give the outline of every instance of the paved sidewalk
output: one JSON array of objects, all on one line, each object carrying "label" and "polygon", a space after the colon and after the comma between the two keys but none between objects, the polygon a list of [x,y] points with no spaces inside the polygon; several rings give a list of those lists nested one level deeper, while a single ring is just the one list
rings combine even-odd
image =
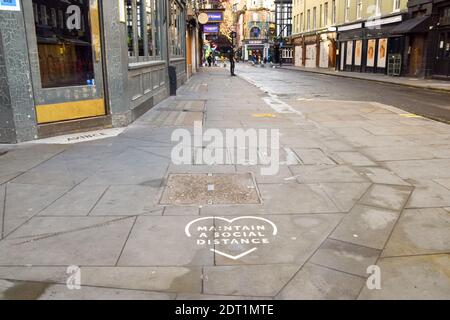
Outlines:
[{"label": "paved sidewalk", "polygon": [[329,69],[309,68],[304,67],[290,66],[286,65],[281,67],[283,69],[324,74],[336,76],[343,77],[388,83],[413,87],[444,91],[450,91],[450,81],[444,81],[433,79],[424,79],[408,77],[397,77],[378,74],[365,73],[344,71],[337,71],[333,69]]},{"label": "paved sidewalk", "polygon": [[[0,149],[0,181],[0,298],[59,299],[255,299],[450,299],[450,125],[410,115],[401,110],[377,103],[316,100],[285,100],[266,93],[239,77],[230,77],[226,70],[211,67],[197,74],[173,96],[152,109],[117,137],[69,145],[29,143]],[[226,128],[280,129],[280,169],[276,175],[261,175],[261,164],[239,164],[233,158],[226,164],[175,165],[171,159],[172,149],[179,143],[170,140],[174,130],[184,128],[193,133],[193,121],[203,121],[204,126],[224,133]],[[378,264],[381,271],[381,290],[370,290],[366,285],[367,267]],[[81,267],[81,290],[67,290],[66,285],[69,265]],[[213,151],[230,155],[237,151],[228,145]],[[191,157],[198,159],[201,147]]]}]

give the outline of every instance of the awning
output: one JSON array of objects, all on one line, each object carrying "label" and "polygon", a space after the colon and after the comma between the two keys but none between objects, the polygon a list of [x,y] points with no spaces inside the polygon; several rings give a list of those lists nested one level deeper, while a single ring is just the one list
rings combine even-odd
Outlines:
[{"label": "awning", "polygon": [[403,34],[412,33],[427,32],[429,27],[430,16],[419,16],[421,17],[417,17],[407,20],[406,20],[397,26],[392,29],[391,32],[393,34]]}]

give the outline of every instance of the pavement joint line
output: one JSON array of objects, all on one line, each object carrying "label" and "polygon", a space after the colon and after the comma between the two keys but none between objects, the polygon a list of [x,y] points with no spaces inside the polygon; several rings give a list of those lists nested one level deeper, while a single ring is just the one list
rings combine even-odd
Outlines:
[{"label": "pavement joint line", "polygon": [[356,277],[363,279],[367,279],[368,276],[366,277],[360,275],[345,271],[335,268],[324,265],[319,263],[313,262],[312,263],[311,261],[307,263],[314,265],[327,269],[332,270],[337,272],[342,273]]},{"label": "pavement joint line", "polygon": [[133,230],[135,225],[138,218],[138,216],[135,216],[134,219],[133,223],[130,229],[122,247],[115,264],[115,267],[117,267],[122,256],[124,250]]},{"label": "pavement joint line", "polygon": [[378,259],[380,260],[387,259],[406,258],[411,258],[425,256],[435,256],[437,255],[450,256],[450,251],[446,251],[448,252],[437,252],[425,253],[409,254],[405,255],[387,256],[382,256]]},{"label": "pavement joint line", "polygon": [[105,189],[100,196],[93,205],[88,212],[86,216],[90,216],[90,215],[94,209],[98,204],[107,192],[110,189],[111,185],[108,185]]},{"label": "pavement joint line", "polygon": [[3,184],[11,182],[16,179],[28,172],[31,171],[36,168],[48,161],[52,159],[65,152],[68,148],[63,150],[62,150],[57,153],[33,166],[25,171],[22,172],[18,175],[14,177],[9,180],[4,182]]},{"label": "pavement joint line", "polygon": [[91,229],[106,226],[118,222],[132,218],[136,218],[136,216],[128,216],[126,217],[120,217],[116,219],[111,220],[84,227],[78,228],[73,229],[64,231],[48,233],[33,235],[22,236],[10,239],[8,240],[17,240],[21,239],[32,238],[31,239],[16,243],[13,245],[20,245],[32,242],[36,242],[42,240],[66,234],[78,232]]}]

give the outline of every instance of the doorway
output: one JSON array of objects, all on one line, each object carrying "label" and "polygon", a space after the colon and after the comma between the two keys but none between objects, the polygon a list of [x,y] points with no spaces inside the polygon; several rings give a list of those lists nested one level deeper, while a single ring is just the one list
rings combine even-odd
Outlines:
[{"label": "doorway", "polygon": [[436,56],[433,71],[434,75],[446,77],[450,77],[450,30],[446,30],[448,31],[443,31],[439,33],[438,44]]},{"label": "doorway", "polygon": [[29,0],[24,2],[24,8],[27,25],[27,30],[36,109],[37,123],[41,124],[100,116],[106,114],[104,94],[101,33],[100,26],[100,9],[98,0],[82,1],[50,0]]}]

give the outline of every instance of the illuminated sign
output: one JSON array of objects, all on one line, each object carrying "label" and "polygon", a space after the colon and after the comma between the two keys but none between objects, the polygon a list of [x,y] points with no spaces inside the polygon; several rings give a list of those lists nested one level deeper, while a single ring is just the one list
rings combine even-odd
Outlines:
[{"label": "illuminated sign", "polygon": [[208,18],[209,18],[208,21],[211,22],[219,22],[223,21],[223,16],[222,12],[207,12]]},{"label": "illuminated sign", "polygon": [[203,25],[203,32],[206,33],[218,33],[219,31],[219,25],[215,24],[207,24]]}]

